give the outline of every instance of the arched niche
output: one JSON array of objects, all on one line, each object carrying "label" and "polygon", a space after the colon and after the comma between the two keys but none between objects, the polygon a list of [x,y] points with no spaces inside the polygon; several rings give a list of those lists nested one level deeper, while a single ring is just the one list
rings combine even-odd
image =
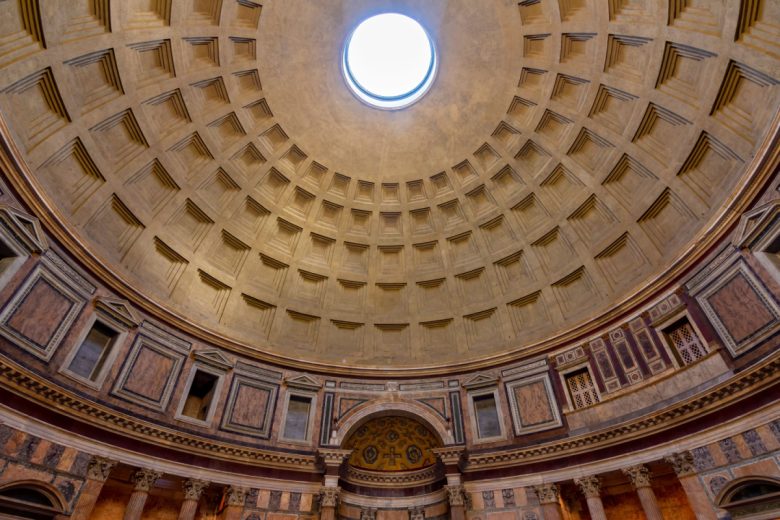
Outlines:
[{"label": "arched niche", "polygon": [[409,400],[399,400],[391,401],[379,400],[360,405],[352,410],[338,422],[331,438],[331,444],[340,446],[344,446],[344,441],[366,422],[376,417],[391,416],[401,416],[408,417],[421,423],[435,433],[443,446],[454,444],[454,440],[449,422],[426,406],[420,403]]},{"label": "arched niche", "polygon": [[51,485],[42,481],[27,480],[14,482],[0,486],[0,517],[8,515],[13,518],[44,520],[53,519],[65,512],[67,504],[61,492]]},{"label": "arched niche", "polygon": [[733,520],[768,520],[780,517],[780,480],[774,478],[761,476],[748,476],[734,480],[724,487],[716,499],[718,506],[728,512]]}]

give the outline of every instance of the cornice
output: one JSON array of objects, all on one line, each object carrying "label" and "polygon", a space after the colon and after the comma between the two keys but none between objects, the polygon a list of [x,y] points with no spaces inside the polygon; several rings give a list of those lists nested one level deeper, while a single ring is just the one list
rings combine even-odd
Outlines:
[{"label": "cornice", "polygon": [[479,359],[446,365],[414,367],[358,367],[332,364],[288,357],[275,353],[259,350],[257,345],[250,345],[227,337],[185,317],[135,289],[132,283],[111,267],[110,263],[90,250],[51,202],[46,199],[42,188],[23,159],[23,155],[10,136],[11,132],[3,114],[0,115],[0,164],[6,173],[8,181],[33,214],[38,217],[46,230],[81,264],[108,286],[148,313],[202,340],[240,354],[272,364],[305,371],[335,375],[355,375],[356,371],[368,377],[416,377],[460,373],[506,364],[547,352],[593,333],[635,310],[676,282],[700,260],[737,225],[741,216],[760,194],[777,167],[780,149],[777,145],[780,128],[780,111],[774,116],[768,133],[729,199],[723,202],[721,212],[681,252],[666,272],[658,276],[599,316],[590,318],[551,338],[510,350],[504,353]]},{"label": "cornice", "polygon": [[758,365],[737,375],[715,387],[643,417],[581,435],[545,444],[521,448],[500,450],[482,453],[469,453],[464,473],[514,466],[519,464],[544,461],[563,456],[570,456],[599,449],[603,449],[666,430],[697,419],[703,415],[716,411],[727,405],[747,398],[764,388],[771,386],[780,380],[780,353],[776,353],[770,358]]},{"label": "cornice", "polygon": [[[54,409],[74,419],[118,434],[192,455],[197,455],[249,465],[316,474],[320,472],[316,464],[316,454],[296,454],[236,445],[178,431],[130,416],[85,399],[56,385],[42,377],[31,373],[7,358],[0,356],[0,385],[16,395]],[[586,434],[528,447],[466,454],[463,472],[467,473],[516,466],[608,448],[672,428],[745,399],[776,384],[780,378],[780,351],[758,365],[736,375],[715,387],[649,415]],[[344,450],[329,450],[334,452],[343,461]]]},{"label": "cornice", "polygon": [[151,423],[84,399],[23,368],[0,355],[0,385],[18,395],[57,410],[72,418],[124,436],[189,454],[203,455],[212,458],[264,467],[311,473],[321,473],[316,465],[316,458],[314,454],[298,454],[254,448],[214,440]]}]

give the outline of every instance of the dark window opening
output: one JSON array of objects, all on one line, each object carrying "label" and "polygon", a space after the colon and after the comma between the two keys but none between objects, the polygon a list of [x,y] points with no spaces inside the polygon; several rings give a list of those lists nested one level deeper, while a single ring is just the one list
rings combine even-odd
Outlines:
[{"label": "dark window opening", "polygon": [[99,376],[119,333],[101,323],[96,321],[75,354],[68,367],[69,371],[82,377],[95,382]]},{"label": "dark window opening", "polygon": [[681,365],[689,365],[706,356],[707,352],[706,348],[687,318],[683,318],[663,330],[669,342],[673,347],[673,353]]},{"label": "dark window opening", "polygon": [[193,418],[198,420],[205,421],[208,417],[219,377],[215,375],[201,370],[197,370],[192,380],[182,412],[182,415]]},{"label": "dark window opening", "polygon": [[595,404],[599,402],[599,398],[592,379],[587,367],[565,375],[566,384],[569,391],[572,404],[574,409],[584,408]]},{"label": "dark window opening", "polygon": [[777,269],[780,270],[780,233],[764,248],[763,252],[767,254],[768,258]]},{"label": "dark window opening", "polygon": [[308,426],[312,399],[304,396],[290,395],[286,418],[283,437],[292,440],[306,440],[308,436]]},{"label": "dark window opening", "polygon": [[478,438],[484,438],[496,437],[501,435],[501,430],[495,397],[492,394],[473,396],[473,401],[477,422]]}]

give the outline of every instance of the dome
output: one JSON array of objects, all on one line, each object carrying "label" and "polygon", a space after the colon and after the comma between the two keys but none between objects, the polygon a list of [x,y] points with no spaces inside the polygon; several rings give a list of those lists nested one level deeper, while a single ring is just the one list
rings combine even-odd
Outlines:
[{"label": "dome", "polygon": [[0,4],[0,511],[44,518],[198,520],[603,520],[608,517],[696,519],[776,514],[780,407],[776,400],[780,360],[780,3],[765,0],[7,0]]},{"label": "dome", "polygon": [[100,39],[84,39],[77,28],[62,21],[35,59],[7,62],[3,110],[32,194],[58,233],[93,269],[135,303],[208,340],[269,360],[372,370],[471,365],[535,353],[612,318],[671,281],[721,234],[723,219],[749,186],[766,139],[773,131],[773,112],[757,108],[775,102],[775,61],[754,46],[733,44],[734,29],[724,9],[703,10],[701,30],[690,30],[688,16],[654,8],[601,7],[594,11],[569,2],[553,13],[534,4],[411,1],[391,5],[427,28],[441,58],[434,84],[423,98],[403,110],[376,110],[357,100],[346,84],[340,62],[347,36],[362,21],[389,8],[381,2],[291,0],[263,5],[240,2],[218,14],[209,1],[171,9],[128,3],[108,32],[110,20],[94,19],[91,29]]}]

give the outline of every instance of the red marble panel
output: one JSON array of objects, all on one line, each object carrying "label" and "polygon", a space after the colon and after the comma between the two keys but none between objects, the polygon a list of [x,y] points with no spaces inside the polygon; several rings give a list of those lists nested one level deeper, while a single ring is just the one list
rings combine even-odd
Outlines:
[{"label": "red marble panel", "polygon": [[231,416],[231,422],[238,425],[256,428],[263,428],[270,394],[270,390],[259,388],[245,384],[240,384],[237,391],[233,409]]},{"label": "red marble panel", "polygon": [[523,427],[538,425],[553,421],[554,417],[550,404],[549,399],[544,383],[540,380],[526,384],[517,386],[514,389],[515,398],[518,406],[521,422]]},{"label": "red marble panel", "polygon": [[153,401],[158,402],[162,399],[164,390],[174,364],[173,359],[145,346],[141,346],[140,351],[136,359],[124,385],[124,389]]},{"label": "red marble panel", "polygon": [[709,297],[708,301],[736,343],[742,342],[774,321],[774,317],[761,298],[742,273],[737,273],[733,278]]},{"label": "red marble panel", "polygon": [[57,329],[74,304],[71,300],[64,296],[45,279],[39,279],[34,284],[32,288],[21,303],[10,316],[7,321],[8,326],[35,344],[45,348],[51,340]]}]

